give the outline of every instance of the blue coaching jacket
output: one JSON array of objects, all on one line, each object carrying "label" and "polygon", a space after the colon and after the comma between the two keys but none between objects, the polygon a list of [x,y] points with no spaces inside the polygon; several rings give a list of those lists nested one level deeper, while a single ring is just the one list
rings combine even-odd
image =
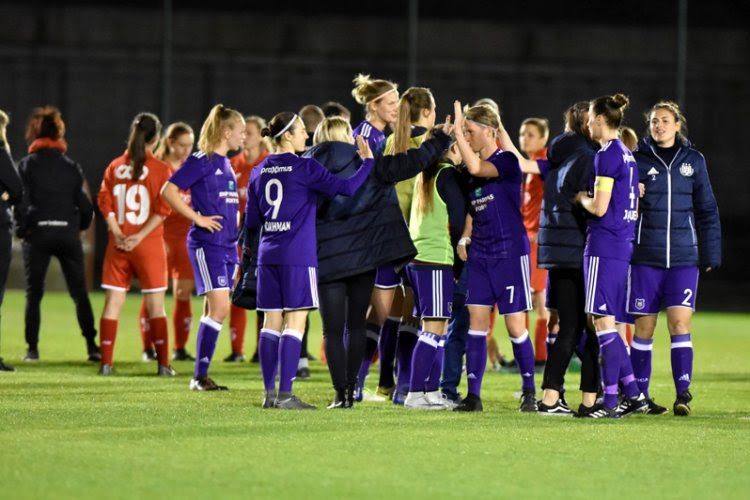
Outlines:
[{"label": "blue coaching jacket", "polygon": [[578,191],[587,191],[589,175],[593,169],[593,160],[598,148],[584,137],[571,131],[554,137],[548,148],[548,157],[550,168],[544,179],[544,193],[541,210],[538,240],[538,267],[546,269],[578,269],[582,267],[585,241],[586,221],[582,209],[573,202]]},{"label": "blue coaching jacket", "polygon": [[647,136],[640,141],[634,155],[638,165],[640,182],[645,184],[645,196],[639,200],[639,217],[637,222],[632,263],[664,268],[683,266],[718,267],[721,263],[721,231],[718,207],[711,186],[704,156],[684,138],[679,138],[679,148],[671,164],[667,165],[656,153],[656,147],[651,137]]}]

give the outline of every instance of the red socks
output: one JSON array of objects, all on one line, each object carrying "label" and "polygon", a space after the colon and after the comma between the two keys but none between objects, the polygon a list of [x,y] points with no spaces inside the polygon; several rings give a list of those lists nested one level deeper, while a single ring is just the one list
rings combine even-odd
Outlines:
[{"label": "red socks", "polygon": [[149,326],[147,310],[145,300],[143,300],[141,306],[139,320],[140,333],[144,351],[153,347],[153,338],[150,331]]},{"label": "red socks", "polygon": [[536,322],[534,337],[534,343],[535,361],[541,361],[543,362],[547,360],[547,320],[539,318]]},{"label": "red socks", "polygon": [[113,365],[113,358],[114,346],[117,333],[118,321],[116,320],[101,318],[99,331],[100,335],[101,365]]},{"label": "red socks", "polygon": [[245,332],[246,328],[247,317],[245,309],[232,304],[230,307],[230,324],[231,348],[233,353],[243,353]]},{"label": "red socks", "polygon": [[174,349],[184,349],[188,339],[191,327],[192,319],[192,304],[190,300],[175,300],[174,308],[172,317],[173,321],[174,335]]},{"label": "red socks", "polygon": [[149,321],[151,335],[154,343],[159,365],[165,366],[169,366],[169,349],[168,338],[167,321],[166,317],[158,317],[147,320]]}]

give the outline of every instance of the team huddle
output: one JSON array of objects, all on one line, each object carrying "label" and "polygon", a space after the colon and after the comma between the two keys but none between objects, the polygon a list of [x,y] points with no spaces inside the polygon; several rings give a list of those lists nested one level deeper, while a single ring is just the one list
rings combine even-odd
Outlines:
[{"label": "team huddle", "polygon": [[[675,390],[674,415],[690,415],[693,354],[689,321],[695,308],[699,272],[720,266],[720,223],[704,157],[687,141],[685,120],[675,102],[660,101],[647,112],[648,134],[638,142],[626,144],[628,131],[620,125],[629,102],[621,93],[575,104],[565,111],[565,131],[548,141],[549,127],[546,119],[530,118],[522,122],[519,151],[501,121],[498,106],[488,98],[466,108],[457,102],[442,124],[436,124],[436,103],[429,89],[413,86],[400,95],[395,83],[358,74],[352,94],[364,108],[366,119],[352,130],[346,108],[333,106],[310,124],[309,111],[278,113],[268,122],[216,104],[204,122],[193,154],[193,130],[183,122],[171,124],[162,138],[160,120],[151,113],[138,113],[132,124],[127,150],[107,167],[96,201],[109,230],[101,280],[107,296],[100,322],[100,375],[112,375],[119,315],[132,279],[137,276],[143,296],[142,330],[145,351],[157,359],[159,376],[175,376],[169,359],[196,360],[190,390],[227,390],[208,376],[220,330],[227,317],[244,319],[244,308],[256,308],[261,319],[257,350],[264,386],[263,409],[315,409],[293,392],[309,311],[320,309],[324,340],[323,351],[335,393],[330,409],[351,408],[362,400],[392,402],[414,410],[482,411],[482,385],[496,312],[503,318],[521,381],[519,411],[586,418],[622,418],[636,413],[663,414],[669,412],[649,395],[653,335],[660,308],[666,307]],[[581,403],[576,412],[565,401],[565,373],[575,355],[581,362]],[[193,356],[187,350],[193,290],[205,298]],[[165,298],[171,276],[175,300],[174,351],[170,353]],[[374,358],[379,360],[378,389],[372,394],[363,388]],[[543,394],[537,398],[534,366],[544,362]],[[533,339],[529,332],[528,313],[533,308],[539,313]],[[242,348],[233,328],[232,353],[239,360]],[[457,392],[465,363],[467,395]],[[625,335],[625,325],[635,326],[632,340]]]}]

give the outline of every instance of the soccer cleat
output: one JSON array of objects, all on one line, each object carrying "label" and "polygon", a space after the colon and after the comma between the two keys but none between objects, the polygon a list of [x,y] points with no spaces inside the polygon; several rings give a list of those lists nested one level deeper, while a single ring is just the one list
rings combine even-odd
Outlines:
[{"label": "soccer cleat", "polygon": [[313,410],[317,407],[304,402],[295,395],[290,395],[287,397],[283,397],[280,393],[275,401],[275,408],[281,409],[294,410]]},{"label": "soccer cleat", "polygon": [[0,358],[0,372],[14,372],[17,370],[12,366],[8,365],[4,362],[2,358]]},{"label": "soccer cleat", "polygon": [[207,377],[199,377],[191,379],[189,386],[189,390],[200,391],[227,391],[229,387],[217,385],[211,378]]},{"label": "soccer cleat", "polygon": [[457,404],[453,411],[462,412],[483,412],[483,406],[480,397],[475,395],[469,392],[466,397]]},{"label": "soccer cleat", "polygon": [[275,401],[277,397],[277,390],[272,390],[270,391],[265,391],[262,406],[263,409],[271,409],[275,408]]},{"label": "soccer cleat", "polygon": [[250,363],[259,363],[259,354],[257,350],[253,353],[253,354],[250,360]]},{"label": "soccer cleat", "polygon": [[93,342],[87,344],[87,360],[91,362],[101,362],[101,355],[99,347]]},{"label": "soccer cleat", "polygon": [[174,349],[172,356],[172,360],[179,361],[195,361],[195,357],[189,353],[186,349],[182,348],[183,349]]},{"label": "soccer cleat", "polygon": [[603,406],[604,405],[597,404],[592,407],[585,407],[582,403],[576,416],[576,417],[580,418],[604,419],[605,418],[620,419],[621,416],[616,409]]},{"label": "soccer cleat", "polygon": [[112,375],[113,371],[113,369],[112,365],[106,364],[102,364],[98,372],[99,375],[106,376]]},{"label": "soccer cleat", "polygon": [[448,410],[452,410],[456,408],[460,402],[461,399],[459,394],[454,400],[447,395],[443,393],[442,392],[441,396],[443,404]]},{"label": "soccer cleat", "polygon": [[648,401],[643,394],[639,394],[636,398],[629,398],[625,397],[617,408],[617,411],[621,417],[627,417],[636,413],[646,413],[649,408]]},{"label": "soccer cleat", "polygon": [[154,349],[150,348],[143,350],[142,357],[142,361],[144,362],[148,362],[157,360],[157,358]]},{"label": "soccer cleat", "polygon": [[446,401],[438,390],[433,391],[424,392],[425,399],[431,404],[445,410],[454,408],[452,406],[448,406],[445,401]]},{"label": "soccer cleat", "polygon": [[296,373],[296,379],[309,379],[311,375],[308,367],[303,367],[298,369]]},{"label": "soccer cleat", "polygon": [[675,402],[673,406],[673,411],[676,416],[689,416],[691,412],[690,403],[692,400],[692,395],[688,390],[682,393],[677,395]]},{"label": "soccer cleat", "polygon": [[409,392],[404,402],[404,407],[415,410],[443,410],[447,408],[441,403],[443,402],[436,403],[428,398],[424,392]]},{"label": "soccer cleat", "polygon": [[223,362],[244,362],[245,358],[243,354],[239,352],[233,352],[223,360],[225,361]]},{"label": "soccer cleat", "polygon": [[407,396],[407,394],[399,392],[395,392],[393,396],[393,404],[398,405],[404,405],[405,400]]},{"label": "soccer cleat", "polygon": [[333,402],[327,406],[327,409],[340,409],[351,408],[351,406],[345,405],[346,399],[344,390],[336,390],[335,398]]},{"label": "soccer cleat", "polygon": [[384,402],[388,400],[386,398],[378,394],[365,389],[362,393],[362,401],[367,402]]},{"label": "soccer cleat", "polygon": [[357,402],[362,402],[363,400],[363,388],[359,386],[357,386],[354,392],[354,401]]},{"label": "soccer cleat", "polygon": [[649,415],[662,415],[668,413],[668,409],[660,405],[656,404],[652,398],[647,399],[648,409],[644,412]]},{"label": "soccer cleat", "polygon": [[39,360],[39,354],[37,349],[28,349],[26,353],[23,357],[22,360],[25,362],[38,362]]},{"label": "soccer cleat", "polygon": [[535,396],[535,392],[532,390],[524,390],[520,398],[520,402],[519,409],[520,412],[537,412],[537,404]]},{"label": "soccer cleat", "polygon": [[568,416],[572,417],[574,413],[564,402],[560,397],[553,405],[546,405],[540,400],[537,405],[537,411],[540,415],[551,416]]},{"label": "soccer cleat", "polygon": [[176,376],[177,372],[169,366],[159,365],[157,373],[157,376],[172,377]]},{"label": "soccer cleat", "polygon": [[379,386],[376,391],[376,395],[383,397],[386,401],[392,399],[394,391],[395,391],[395,386],[387,387],[385,387]]}]

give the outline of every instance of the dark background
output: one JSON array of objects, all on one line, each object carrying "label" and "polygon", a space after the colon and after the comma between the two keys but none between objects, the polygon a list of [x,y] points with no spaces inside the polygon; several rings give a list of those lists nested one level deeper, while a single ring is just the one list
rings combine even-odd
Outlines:
[{"label": "dark background", "polygon": [[[0,108],[12,115],[8,138],[16,160],[24,155],[23,126],[32,107],[45,104],[60,106],[66,122],[70,156],[82,164],[93,190],[97,190],[106,164],[124,150],[130,121],[139,110],[158,112],[165,124],[178,119],[188,121],[197,131],[211,106],[219,101],[245,113],[269,117],[281,110],[296,110],[305,104],[337,99],[352,110],[355,125],[363,116],[350,95],[352,78],[360,71],[398,82],[402,90],[413,83],[431,88],[437,100],[439,120],[451,109],[454,98],[466,102],[487,96],[499,102],[506,127],[513,132],[527,115],[549,117],[554,135],[562,130],[562,110],[573,102],[622,91],[632,99],[625,121],[640,134],[645,132],[644,112],[657,100],[677,98],[678,1],[620,2],[457,2],[423,0],[419,2],[415,57],[409,57],[409,2],[281,2],[172,2],[172,35],[165,25],[163,2],[0,2]],[[745,299],[750,291],[750,267],[743,255],[749,255],[750,177],[745,159],[750,109],[750,34],[742,1],[689,2],[684,109],[691,141],[705,154],[722,217],[724,267],[701,278],[700,307],[746,310]],[[105,231],[102,219],[97,220],[97,282]]]}]

